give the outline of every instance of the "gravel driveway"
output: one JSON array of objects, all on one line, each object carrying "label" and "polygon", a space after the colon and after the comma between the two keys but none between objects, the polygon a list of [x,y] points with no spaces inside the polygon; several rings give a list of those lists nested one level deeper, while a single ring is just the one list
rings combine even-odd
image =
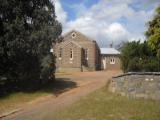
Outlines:
[{"label": "gravel driveway", "polygon": [[58,74],[58,78],[63,78],[76,83],[76,87],[73,88],[64,92],[60,93],[56,98],[51,96],[45,97],[40,101],[42,102],[35,102],[28,104],[20,111],[7,117],[3,118],[5,120],[45,120],[45,116],[52,114],[72,104],[77,101],[82,97],[104,86],[106,83],[112,76],[120,73],[120,71],[98,71],[96,72],[81,72],[59,75]]}]

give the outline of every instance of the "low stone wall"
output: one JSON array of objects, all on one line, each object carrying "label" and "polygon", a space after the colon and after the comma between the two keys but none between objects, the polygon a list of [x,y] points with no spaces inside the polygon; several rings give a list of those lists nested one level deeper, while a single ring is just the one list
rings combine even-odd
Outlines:
[{"label": "low stone wall", "polygon": [[149,99],[160,100],[160,72],[146,72],[142,73],[138,72],[131,72],[129,73],[128,73],[113,77],[110,86],[110,90],[113,92],[120,94],[124,96],[126,96],[130,98],[140,98]]}]

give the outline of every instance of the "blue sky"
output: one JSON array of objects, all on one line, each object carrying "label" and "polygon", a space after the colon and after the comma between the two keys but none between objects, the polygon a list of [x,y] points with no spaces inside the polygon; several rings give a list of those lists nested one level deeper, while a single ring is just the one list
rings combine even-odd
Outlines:
[{"label": "blue sky", "polygon": [[54,0],[55,4],[57,19],[62,23],[63,29],[63,33],[65,33],[73,29],[79,31],[93,39],[95,39],[101,47],[107,47],[112,41],[115,46],[119,44],[123,41],[128,41],[137,40],[141,39],[143,41],[145,38],[144,33],[147,27],[146,26],[147,21],[151,20],[153,17],[155,8],[160,4],[159,0]]},{"label": "blue sky", "polygon": [[72,20],[76,19],[76,13],[78,9],[76,9],[82,5],[87,8],[91,8],[90,7],[98,2],[98,0],[61,0],[61,4],[64,10],[65,11],[66,11],[68,15],[67,20]]}]

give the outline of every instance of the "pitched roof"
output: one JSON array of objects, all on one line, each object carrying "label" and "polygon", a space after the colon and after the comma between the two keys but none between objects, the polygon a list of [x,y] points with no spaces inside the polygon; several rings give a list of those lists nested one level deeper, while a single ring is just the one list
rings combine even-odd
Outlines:
[{"label": "pitched roof", "polygon": [[101,52],[101,54],[113,55],[117,55],[121,53],[120,52],[114,48],[100,48]]}]

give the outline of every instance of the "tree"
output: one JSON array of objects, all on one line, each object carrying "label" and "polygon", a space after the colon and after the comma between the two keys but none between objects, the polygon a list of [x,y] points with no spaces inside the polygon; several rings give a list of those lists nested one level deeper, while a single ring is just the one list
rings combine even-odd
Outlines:
[{"label": "tree", "polygon": [[136,42],[137,41],[132,41],[134,42],[129,42],[125,44],[121,51],[121,57],[120,55],[122,66],[122,68],[124,72],[135,71],[135,72],[140,71],[148,71],[146,72],[151,71],[158,71],[158,59],[155,57],[153,52],[152,51],[152,50],[146,41],[144,43],[140,43],[140,41]]},{"label": "tree", "polygon": [[139,56],[139,51],[138,47],[140,42],[138,41],[139,42],[132,41],[134,42],[129,42],[125,44],[121,50],[121,56],[120,56],[122,64],[122,68],[124,72],[127,72],[128,71],[128,67],[130,60],[136,56],[139,57],[140,55]]},{"label": "tree", "polygon": [[[53,3],[49,0],[0,0],[0,28],[1,26],[0,33],[0,76],[5,76],[11,80],[15,79],[23,82],[24,84],[29,82],[29,79],[32,83],[34,79],[35,80],[39,80],[39,77],[43,75],[44,69],[51,65],[49,64],[54,64],[54,61],[49,60],[54,57],[50,53],[50,49],[52,45],[57,39],[60,35],[62,31],[61,25],[56,19],[55,11]],[[44,63],[45,57],[47,57],[49,62]]]},{"label": "tree", "polygon": [[146,31],[146,35],[149,46],[150,46],[157,56],[157,57],[160,56],[160,52],[158,52],[160,49],[160,5],[158,8],[157,6],[156,12],[154,18],[150,21],[148,23],[148,30]]},{"label": "tree", "polygon": [[140,43],[140,41],[136,42],[130,42],[125,44],[121,51],[121,54],[122,68],[124,72],[133,71],[147,71],[154,72],[159,71],[160,66],[160,6],[156,9],[156,13],[153,19],[154,20],[149,21],[148,24],[148,29],[145,34],[147,39],[146,40],[144,43]]}]

